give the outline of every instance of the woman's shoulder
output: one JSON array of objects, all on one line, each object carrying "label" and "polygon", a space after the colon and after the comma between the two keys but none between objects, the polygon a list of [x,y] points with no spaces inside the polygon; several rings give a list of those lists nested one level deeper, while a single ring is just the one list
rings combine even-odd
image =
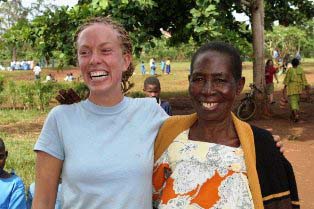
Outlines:
[{"label": "woman's shoulder", "polygon": [[145,105],[154,106],[158,103],[157,102],[155,98],[144,97],[146,98],[130,98],[129,96],[129,102],[134,104],[137,105],[143,106]]},{"label": "woman's shoulder", "polygon": [[272,139],[272,136],[271,132],[265,129],[252,125],[251,126],[253,132],[254,138],[258,138],[257,139],[261,138],[266,139]]}]

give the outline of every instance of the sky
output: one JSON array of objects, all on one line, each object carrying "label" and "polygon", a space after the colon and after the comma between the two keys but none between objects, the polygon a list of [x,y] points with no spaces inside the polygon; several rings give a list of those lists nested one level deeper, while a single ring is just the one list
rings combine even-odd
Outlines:
[{"label": "sky", "polygon": [[[46,2],[56,5],[60,6],[65,5],[72,6],[76,4],[77,4],[78,0],[47,0],[44,2]],[[30,7],[31,3],[33,3],[37,1],[35,0],[22,0],[22,2],[23,6],[28,7]]]}]

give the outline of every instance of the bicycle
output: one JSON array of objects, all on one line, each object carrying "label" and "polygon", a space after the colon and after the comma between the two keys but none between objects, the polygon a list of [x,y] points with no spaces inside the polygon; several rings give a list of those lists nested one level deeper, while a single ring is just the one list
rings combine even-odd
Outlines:
[{"label": "bicycle", "polygon": [[249,85],[250,89],[250,92],[245,94],[246,95],[245,98],[242,99],[238,107],[237,108],[236,114],[241,120],[246,121],[252,119],[256,112],[257,107],[256,102],[254,97],[256,93],[256,92],[261,93],[263,92],[257,88],[255,84],[251,84]]}]

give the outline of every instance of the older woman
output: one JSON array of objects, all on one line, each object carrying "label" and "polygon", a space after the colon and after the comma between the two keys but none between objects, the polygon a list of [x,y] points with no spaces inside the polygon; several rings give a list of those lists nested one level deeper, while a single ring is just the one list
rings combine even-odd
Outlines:
[{"label": "older woman", "polygon": [[228,208],[233,209],[258,208],[298,208],[298,195],[292,168],[290,164],[276,147],[271,134],[267,131],[250,125],[237,119],[231,111],[235,99],[242,91],[245,81],[242,75],[242,65],[239,54],[236,49],[229,45],[221,42],[213,42],[200,47],[192,58],[191,67],[191,73],[189,79],[189,92],[196,114],[172,117],[167,120],[161,128],[155,143],[155,160],[153,181],[154,187],[154,207],[161,209],[170,208],[191,209]]}]

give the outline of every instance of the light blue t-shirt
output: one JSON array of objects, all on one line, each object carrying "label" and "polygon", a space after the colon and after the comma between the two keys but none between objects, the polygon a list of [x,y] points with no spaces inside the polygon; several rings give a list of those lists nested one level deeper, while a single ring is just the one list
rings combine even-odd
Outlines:
[{"label": "light blue t-shirt", "polygon": [[13,174],[10,178],[0,178],[0,209],[26,209],[26,198],[25,196],[24,185],[21,179],[17,175]]},{"label": "light blue t-shirt", "polygon": [[62,182],[62,209],[72,208],[93,209],[152,209],[152,184],[153,152],[154,140],[163,121],[168,117],[164,110],[157,104],[154,98],[141,98],[134,99],[125,97],[120,103],[112,107],[106,107],[98,106],[87,100],[71,105],[63,105],[55,107],[49,114],[34,149],[43,151],[63,161]]}]

